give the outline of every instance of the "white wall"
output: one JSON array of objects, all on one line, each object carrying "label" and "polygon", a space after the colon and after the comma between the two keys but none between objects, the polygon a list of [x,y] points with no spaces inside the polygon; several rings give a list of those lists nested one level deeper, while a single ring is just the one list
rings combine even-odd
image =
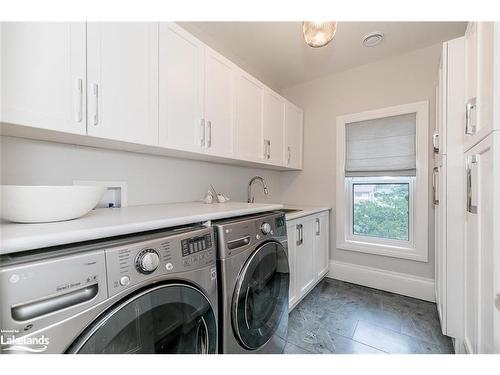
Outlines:
[{"label": "white wall", "polygon": [[[336,116],[424,100],[430,101],[430,128],[434,128],[435,112],[435,88],[441,45],[429,47],[369,64],[282,90],[283,95],[304,109],[304,169],[299,172],[282,172],[281,177],[281,184],[283,191],[283,202],[288,202],[335,207],[335,175],[336,171],[335,148],[335,124]],[[433,213],[429,201],[429,262],[426,263],[335,249],[335,237],[331,235],[331,256],[334,260],[367,266],[424,277],[434,278],[434,248]],[[331,234],[335,233],[333,216]]]},{"label": "white wall", "polygon": [[264,197],[261,186],[257,184],[253,187],[256,202],[277,202],[281,200],[280,177],[279,172],[166,157],[64,144],[11,137],[0,136],[1,184],[56,185],[73,184],[73,180],[93,180],[124,181],[128,182],[128,205],[135,205],[193,201],[201,198],[212,183],[217,190],[228,194],[233,201],[247,201],[247,184],[252,176],[261,175],[266,180],[269,190],[269,195]]}]

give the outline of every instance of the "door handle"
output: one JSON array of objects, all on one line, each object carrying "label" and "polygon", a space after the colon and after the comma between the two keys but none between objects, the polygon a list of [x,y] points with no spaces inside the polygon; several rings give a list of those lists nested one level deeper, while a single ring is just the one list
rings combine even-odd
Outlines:
[{"label": "door handle", "polygon": [[76,122],[80,122],[82,121],[82,117],[83,97],[83,80],[79,77],[76,81],[77,101],[76,105],[75,120]]},{"label": "door handle", "polygon": [[319,236],[320,234],[320,219],[318,218],[316,218],[316,235]]},{"label": "door handle", "polygon": [[98,291],[98,284],[93,284],[82,288],[59,296],[51,297],[40,301],[30,302],[21,305],[13,306],[11,309],[11,314],[14,320],[19,321],[24,321],[35,318],[69,307],[85,302],[89,301],[97,295]]},{"label": "door handle", "polygon": [[439,152],[439,142],[438,144],[439,138],[439,132],[438,134],[437,132],[433,134],[432,137],[433,150],[435,154],[438,154]]},{"label": "door handle", "polygon": [[99,87],[97,83],[94,83],[93,85],[94,105],[94,109],[93,122],[94,126],[98,125],[99,121]]},{"label": "door handle", "polygon": [[202,118],[200,123],[201,127],[201,135],[200,139],[201,147],[205,147],[205,119]]},{"label": "door handle", "polygon": [[439,171],[438,167],[434,167],[433,169],[432,178],[433,201],[433,203],[435,206],[439,205],[438,190],[438,171]]},{"label": "door handle", "polygon": [[210,148],[212,145],[211,136],[212,138],[212,125],[211,121],[208,121],[207,124],[208,139],[207,143],[207,147]]},{"label": "door handle", "polygon": [[467,179],[466,183],[467,189],[467,196],[466,207],[468,212],[473,214],[477,214],[478,211],[478,207],[476,205],[472,205],[472,164],[476,164],[477,162],[477,155],[472,155],[469,162],[467,166]]},{"label": "door handle", "polygon": [[472,135],[476,133],[476,124],[471,124],[471,116],[472,118],[471,112],[476,109],[476,98],[474,97],[469,100],[466,105],[466,111],[465,130],[465,134],[468,135]]}]

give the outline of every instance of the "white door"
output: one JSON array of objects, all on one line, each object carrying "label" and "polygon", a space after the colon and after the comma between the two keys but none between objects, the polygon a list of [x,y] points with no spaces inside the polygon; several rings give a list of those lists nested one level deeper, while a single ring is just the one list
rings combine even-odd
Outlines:
[{"label": "white door", "polygon": [[86,134],[85,91],[86,74],[85,47],[86,30],[85,23],[7,22],[2,22],[1,27],[1,83],[1,121],[70,133]]},{"label": "white door", "polygon": [[285,112],[285,103],[283,99],[275,93],[269,90],[265,90],[264,94],[263,111],[262,145],[261,143],[262,150],[261,154],[264,160],[273,165],[283,165],[284,124]]},{"label": "white door", "polygon": [[159,142],[160,146],[181,150],[201,152],[203,148],[204,121],[203,115],[204,55],[204,45],[198,40],[174,23],[161,23],[159,34]]},{"label": "white door", "polygon": [[297,277],[296,281],[298,297],[299,298],[306,294],[313,285],[315,280],[314,263],[314,244],[313,240],[314,232],[314,221],[311,217],[297,224],[296,228],[298,237],[296,240],[296,261]]},{"label": "white door", "polygon": [[303,111],[289,103],[286,103],[285,122],[285,155],[284,166],[292,168],[301,169],[302,167],[303,127]]},{"label": "white door", "polygon": [[104,22],[104,23],[87,23],[87,63],[88,85],[88,135],[146,145],[158,145],[158,23],[122,23]]},{"label": "white door", "polygon": [[447,288],[446,269],[446,214],[446,190],[443,189],[445,176],[444,164],[446,159],[446,155],[439,155],[436,161],[433,169],[432,182],[433,205],[434,209],[435,227],[434,239],[435,241],[435,275],[436,303],[442,331],[446,332],[447,319],[446,312],[446,292]]},{"label": "white door", "polygon": [[233,155],[234,133],[234,77],[236,68],[233,63],[211,49],[207,47],[205,50],[205,102],[206,152],[210,154],[229,157]]},{"label": "white door", "polygon": [[239,70],[236,80],[236,155],[238,159],[254,161],[259,161],[260,157],[261,147],[262,107],[263,95],[263,85],[258,81],[241,70]]},{"label": "white door", "polygon": [[[494,204],[497,200],[494,190],[494,160],[493,135],[483,140],[466,154],[467,172],[467,201],[465,278],[466,282],[465,299],[465,339],[468,350],[473,353],[493,353],[495,349],[495,330],[500,329],[499,323],[499,311],[495,307],[495,293],[499,293],[495,286],[495,270],[494,266],[498,256],[498,250],[494,245],[494,218],[499,213],[495,209]],[[497,350],[500,342],[496,342]]]},{"label": "white door", "polygon": [[289,283],[289,309],[291,310],[295,305],[297,301],[297,290],[296,286],[297,280],[296,257],[296,243],[298,234],[298,230],[295,222],[287,223],[288,256],[290,278]]},{"label": "white door", "polygon": [[315,275],[316,281],[321,279],[328,271],[329,265],[329,212],[318,214],[314,219],[314,261]]}]

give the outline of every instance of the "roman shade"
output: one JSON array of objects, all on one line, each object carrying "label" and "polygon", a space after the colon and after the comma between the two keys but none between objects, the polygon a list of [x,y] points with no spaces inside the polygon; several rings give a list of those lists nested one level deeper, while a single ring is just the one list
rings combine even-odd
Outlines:
[{"label": "roman shade", "polygon": [[349,123],[346,124],[346,153],[345,176],[379,176],[384,175],[415,176],[416,172],[416,113],[401,115]]}]

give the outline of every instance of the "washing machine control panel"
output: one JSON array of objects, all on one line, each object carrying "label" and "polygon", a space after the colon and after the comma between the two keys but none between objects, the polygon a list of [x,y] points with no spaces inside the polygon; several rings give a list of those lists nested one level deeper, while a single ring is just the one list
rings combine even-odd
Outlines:
[{"label": "washing machine control panel", "polygon": [[150,240],[146,234],[144,240],[108,249],[105,251],[108,277],[108,292],[111,296],[140,283],[167,275],[188,271],[215,264],[215,254],[213,228],[197,227],[188,231],[171,231],[164,237],[155,236]]}]

